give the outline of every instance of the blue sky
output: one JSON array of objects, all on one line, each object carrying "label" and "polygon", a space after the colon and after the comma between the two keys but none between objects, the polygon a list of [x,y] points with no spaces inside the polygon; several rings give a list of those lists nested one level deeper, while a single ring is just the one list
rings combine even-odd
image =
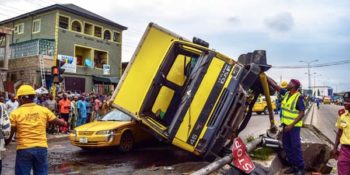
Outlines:
[{"label": "blue sky", "polygon": [[[278,65],[285,66],[297,66],[302,65],[299,60],[309,61],[316,59],[321,63],[350,59],[350,10],[350,1],[342,0],[263,0],[168,0],[102,0],[98,1],[94,0],[76,0],[72,1],[64,0],[1,0],[0,5],[0,20],[55,3],[73,3],[108,18],[129,28],[123,35],[123,49],[122,58],[124,62],[129,60],[147,24],[152,21],[190,39],[195,35],[209,42],[211,47],[236,59],[240,54],[259,49],[267,50],[268,63],[274,66]],[[350,75],[349,64],[343,65],[312,69],[311,73],[316,72],[316,85],[325,85],[330,86],[339,91],[350,90],[350,78],[346,77]],[[298,78],[306,88],[308,84],[306,73],[308,69],[279,69],[273,68],[267,73],[279,82],[280,76],[284,79]],[[14,7],[11,11],[8,7]],[[314,81],[312,77],[312,86]]]}]

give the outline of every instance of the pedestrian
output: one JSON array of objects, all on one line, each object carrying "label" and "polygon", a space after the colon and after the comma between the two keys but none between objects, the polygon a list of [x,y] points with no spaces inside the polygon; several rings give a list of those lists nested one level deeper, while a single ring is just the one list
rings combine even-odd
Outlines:
[{"label": "pedestrian", "polygon": [[88,97],[86,97],[84,102],[85,102],[87,113],[87,118],[86,122],[91,122],[89,121],[94,120],[95,116],[93,112],[92,105],[93,107],[93,99]]},{"label": "pedestrian", "polygon": [[6,151],[5,146],[5,139],[8,139],[10,136],[11,127],[7,110],[6,109],[6,105],[1,102],[0,103],[0,125],[1,129],[0,136],[0,175],[2,171],[2,152]]},{"label": "pedestrian", "polygon": [[87,110],[86,103],[84,99],[85,98],[81,96],[78,101],[77,104],[78,116],[77,122],[77,126],[80,126],[86,123],[87,117]]},{"label": "pedestrian", "polygon": [[73,129],[77,126],[76,125],[78,114],[77,105],[78,97],[76,96],[74,96],[72,101],[71,102],[71,116],[70,129],[73,130],[75,130]]},{"label": "pedestrian", "polygon": [[96,96],[93,96],[94,104],[94,108],[93,108],[95,115],[94,119],[99,119],[100,117],[100,108],[102,107],[102,103],[100,99]]},{"label": "pedestrian", "polygon": [[319,110],[320,107],[320,101],[317,97],[316,100],[317,107]]},{"label": "pedestrian", "polygon": [[[332,153],[333,156],[336,157],[338,156],[337,168],[338,172],[339,175],[350,175],[350,122],[350,92],[346,92],[344,95],[344,109],[340,109],[338,112],[339,117],[338,118],[336,124],[336,126],[338,129],[334,146]],[[341,144],[341,146],[340,151],[338,151],[339,144]]]},{"label": "pedestrian", "polygon": [[6,106],[8,114],[9,114],[14,110],[18,108],[19,104],[17,100],[16,100],[14,95],[12,93],[10,96],[10,100],[6,102]]},{"label": "pedestrian", "polygon": [[288,162],[290,163],[291,167],[287,169],[284,173],[287,174],[292,174],[299,175],[304,174],[304,162],[301,148],[301,144],[300,133],[302,125],[303,124],[302,119],[304,116],[305,106],[303,97],[298,90],[301,85],[300,81],[295,79],[291,79],[288,85],[286,90],[284,90],[273,81],[274,80],[269,79],[269,82],[272,87],[284,96],[284,97],[281,103],[282,112],[282,116],[281,121],[283,129],[283,135],[282,140],[283,144],[283,148],[286,153]]},{"label": "pedestrian", "polygon": [[46,127],[48,122],[63,126],[67,125],[67,123],[56,118],[56,116],[48,109],[34,103],[35,91],[33,87],[28,85],[22,85],[17,91],[16,96],[20,103],[20,107],[12,112],[10,116],[10,120],[12,128],[11,131],[11,137],[16,131],[17,145],[15,172],[16,175],[30,175],[33,169],[33,174],[38,175],[48,175],[48,156],[47,149],[48,147],[46,133]]},{"label": "pedestrian", "polygon": [[[63,94],[63,99],[60,100],[58,104],[59,106],[59,110],[60,116],[64,121],[68,123],[69,117],[71,106],[71,101],[67,98],[67,94]],[[60,132],[67,133],[68,129],[63,127],[63,131]]]},{"label": "pedestrian", "polygon": [[[50,94],[46,100],[43,104],[43,106],[47,108],[55,114],[57,110],[57,104],[56,100],[54,100],[52,95]],[[59,131],[58,127],[56,125],[49,123],[48,129],[48,133],[53,134],[57,134]]]},{"label": "pedestrian", "polygon": [[43,104],[44,107],[46,107],[53,112],[54,112],[58,109],[56,109],[57,107],[57,102],[54,100],[52,95],[50,94]]},{"label": "pedestrian", "polygon": [[109,98],[111,97],[106,97],[103,102],[101,109],[101,116],[103,116],[107,114],[110,110],[110,108],[108,104]]}]

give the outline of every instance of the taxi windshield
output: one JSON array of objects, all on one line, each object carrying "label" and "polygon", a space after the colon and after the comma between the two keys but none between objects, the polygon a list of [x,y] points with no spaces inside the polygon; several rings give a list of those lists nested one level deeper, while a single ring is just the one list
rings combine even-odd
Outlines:
[{"label": "taxi windshield", "polygon": [[104,116],[101,120],[102,121],[131,121],[132,118],[123,112],[119,110],[114,110],[110,112]]}]

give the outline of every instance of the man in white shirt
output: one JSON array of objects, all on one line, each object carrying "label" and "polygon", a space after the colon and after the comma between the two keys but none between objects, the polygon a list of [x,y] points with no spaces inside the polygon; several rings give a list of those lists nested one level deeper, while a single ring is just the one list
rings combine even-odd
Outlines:
[{"label": "man in white shirt", "polygon": [[11,127],[9,117],[7,112],[5,108],[5,104],[2,103],[2,100],[0,100],[0,173],[1,175],[2,167],[2,155],[5,150],[5,139],[8,139],[10,136]]},{"label": "man in white shirt", "polygon": [[16,100],[14,95],[10,95],[10,100],[6,102],[6,106],[8,114],[9,114],[14,110],[18,108],[19,104],[17,100]]}]

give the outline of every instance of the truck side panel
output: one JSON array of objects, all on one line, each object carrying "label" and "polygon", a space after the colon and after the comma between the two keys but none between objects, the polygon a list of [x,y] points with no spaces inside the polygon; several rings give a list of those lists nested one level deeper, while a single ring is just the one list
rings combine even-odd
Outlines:
[{"label": "truck side panel", "polygon": [[165,32],[154,26],[150,25],[147,32],[144,35],[143,41],[139,45],[139,49],[135,54],[133,59],[129,64],[127,69],[122,78],[121,83],[117,88],[116,94],[114,100],[114,104],[121,106],[132,113],[137,114],[141,107],[145,97],[151,85],[152,81],[160,66],[166,53],[170,46],[172,41],[180,39],[175,36]]}]

